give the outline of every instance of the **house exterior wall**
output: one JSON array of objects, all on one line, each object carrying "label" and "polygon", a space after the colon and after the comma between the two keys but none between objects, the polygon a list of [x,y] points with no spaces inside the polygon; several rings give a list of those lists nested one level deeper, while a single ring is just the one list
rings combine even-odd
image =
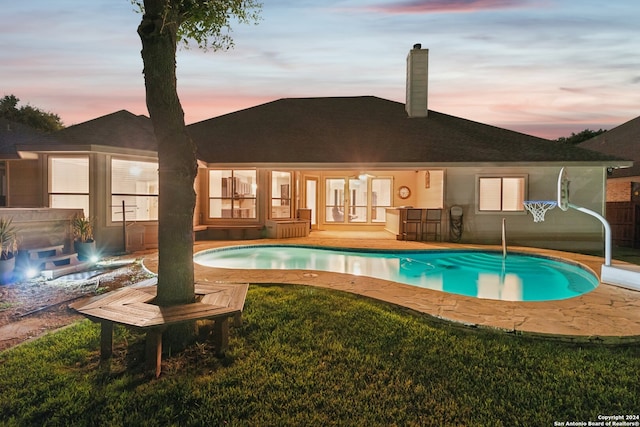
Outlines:
[{"label": "house exterior wall", "polygon": [[[557,179],[559,168],[547,167],[525,168],[482,168],[466,167],[464,168],[447,168],[446,174],[447,178],[445,202],[446,215],[443,234],[447,237],[449,228],[448,221],[450,208],[456,205],[462,207],[464,224],[462,242],[485,244],[501,244],[502,218],[506,218],[507,244],[569,250],[597,250],[603,248],[603,227],[596,218],[572,209],[565,212],[556,207],[546,213],[544,222],[534,223],[531,214],[524,212],[501,212],[491,213],[477,211],[477,184],[478,176],[487,174],[506,175],[513,175],[525,174],[528,178],[527,193],[524,200],[556,200]],[[604,213],[604,187],[605,173],[604,168],[572,167],[568,169],[571,182],[571,203],[600,213]]]},{"label": "house exterior wall", "polygon": [[[500,244],[502,217],[507,220],[507,244],[571,250],[600,250],[603,246],[603,227],[597,219],[572,209],[564,212],[557,208],[547,212],[544,222],[534,223],[531,214],[524,212],[478,212],[477,185],[479,176],[486,175],[504,176],[523,175],[527,177],[527,192],[524,200],[555,200],[559,167],[472,167],[464,166],[432,170],[429,188],[425,184],[425,169],[417,170],[371,171],[376,177],[392,177],[392,206],[413,206],[423,208],[444,208],[442,235],[445,242],[449,236],[449,212],[452,206],[462,206],[464,216],[463,243]],[[90,182],[90,215],[95,218],[95,235],[98,247],[105,253],[121,252],[124,248],[122,221],[111,221],[111,195],[110,174],[112,154],[96,152],[89,154],[91,175]],[[259,231],[269,218],[271,210],[270,179],[272,169],[258,168],[257,218],[250,220],[208,220],[208,168],[200,167],[194,186],[197,194],[194,225],[212,225],[224,230],[240,223]],[[295,217],[297,209],[305,199],[304,176],[311,176],[318,180],[317,196],[318,200],[317,221],[319,230],[336,230],[383,231],[385,223],[351,224],[337,224],[326,221],[325,179],[329,177],[350,178],[362,171],[345,169],[341,170],[311,170],[293,171],[291,216]],[[605,189],[606,173],[603,167],[569,167],[568,171],[571,181],[571,203],[602,213],[605,209]],[[18,161],[11,165],[11,190],[21,192],[23,200],[32,200],[40,206],[47,205],[47,159],[44,155],[41,160]],[[144,249],[157,247],[157,221],[141,221],[135,225],[143,227]],[[405,200],[399,197],[398,190],[402,185],[411,188],[411,196]],[[148,161],[151,157],[118,155],[118,158],[144,159]],[[276,168],[282,171],[291,170],[287,168]]]},{"label": "house exterior wall", "polygon": [[[104,253],[115,253],[122,252],[127,250],[124,239],[125,231],[121,220],[112,220],[111,215],[112,204],[111,189],[111,158],[145,161],[158,161],[154,158],[119,154],[115,155],[100,153],[93,153],[91,157],[92,174],[90,183],[91,193],[91,210],[95,213],[96,228],[95,232],[97,245]],[[152,249],[158,247],[158,221],[136,221],[135,223],[142,231],[142,236],[140,244],[136,245],[136,249]],[[131,225],[133,221],[127,220],[127,225]]]},{"label": "house exterior wall", "polygon": [[443,207],[444,195],[445,176],[444,170],[425,170],[419,172],[417,175],[415,184],[416,192],[416,206],[423,208],[437,209]]},{"label": "house exterior wall", "polygon": [[[389,174],[393,176],[393,206],[409,206],[420,207],[421,190],[418,184],[420,180],[420,172],[412,170],[410,171],[393,171]],[[412,191],[409,197],[405,199],[400,198],[398,193],[399,189],[404,186],[408,187]]]},{"label": "house exterior wall", "polygon": [[[429,188],[425,188],[425,170],[387,171],[371,172],[377,176],[393,176],[393,206],[411,206],[423,208],[443,208],[442,236],[445,241],[449,239],[449,213],[452,206],[462,206],[464,214],[464,227],[462,243],[501,244],[502,217],[506,219],[507,233],[507,244],[515,246],[528,246],[570,250],[582,250],[597,251],[603,248],[603,227],[597,219],[572,209],[565,211],[555,208],[547,212],[544,222],[534,223],[532,215],[526,211],[516,212],[478,212],[478,178],[485,175],[498,176],[525,176],[527,180],[525,200],[556,200],[557,177],[561,167],[464,167],[443,168],[435,171]],[[604,188],[605,170],[601,167],[568,167],[571,183],[571,203],[602,213],[605,209]],[[329,177],[346,177],[355,175],[353,170],[338,170],[334,171],[304,171],[302,175],[318,177],[319,186],[318,191],[319,202],[318,217],[319,229],[337,231],[342,230],[379,231],[384,230],[384,224],[338,224],[327,222],[325,217],[326,193],[324,189],[324,180]],[[396,190],[405,185],[411,189],[411,197],[401,200]],[[438,179],[439,173],[444,179]]]},{"label": "house exterior wall", "polygon": [[103,153],[95,153],[90,156],[90,209],[95,222],[94,231],[97,249],[106,253],[116,253],[124,251],[122,224],[121,222],[116,223],[111,221],[111,199],[110,166],[111,156]]},{"label": "house exterior wall", "polygon": [[[89,169],[90,173],[89,180],[89,216],[94,220],[94,237],[96,241],[96,249],[103,254],[120,253],[125,250],[123,225],[122,221],[111,221],[111,160],[114,155],[100,152],[88,153],[89,158]],[[47,181],[48,171],[48,155],[42,155],[39,163],[42,179],[38,186],[40,197],[40,206],[48,206],[48,185]],[[157,247],[157,221],[142,221],[137,223],[144,228],[142,240],[144,249]],[[150,157],[128,156],[123,154],[115,157],[150,161]],[[58,157],[65,157],[64,153],[54,155]]]},{"label": "house exterior wall", "polygon": [[[606,202],[627,202],[631,200],[631,195],[632,191],[631,186],[631,180],[628,178],[613,178],[607,180]],[[637,180],[640,181],[640,178]]]},{"label": "house exterior wall", "polygon": [[46,191],[46,186],[42,186],[43,178],[43,174],[40,160],[13,160],[7,162],[8,188],[7,207],[42,207],[47,205],[43,201],[43,191]]}]

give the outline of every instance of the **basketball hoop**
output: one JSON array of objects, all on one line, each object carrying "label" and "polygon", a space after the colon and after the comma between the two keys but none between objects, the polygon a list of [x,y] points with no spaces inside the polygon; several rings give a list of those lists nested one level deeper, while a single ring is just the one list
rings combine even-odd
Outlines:
[{"label": "basketball hoop", "polygon": [[544,222],[545,213],[549,210],[557,206],[557,201],[524,201],[523,203],[526,210],[532,213],[535,222]]},{"label": "basketball hoop", "polygon": [[558,178],[557,187],[557,204],[563,211],[567,211],[569,207],[569,190],[570,182],[565,168],[563,167],[560,171]]}]

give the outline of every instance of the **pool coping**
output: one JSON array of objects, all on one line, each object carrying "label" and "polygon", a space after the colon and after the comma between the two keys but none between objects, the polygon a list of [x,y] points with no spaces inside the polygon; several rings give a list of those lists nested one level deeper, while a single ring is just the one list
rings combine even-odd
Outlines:
[{"label": "pool coping", "polygon": [[[582,343],[628,344],[640,342],[640,292],[602,283],[593,291],[570,299],[540,302],[514,302],[474,298],[363,276],[311,270],[267,270],[227,269],[207,267],[194,263],[195,280],[226,282],[300,284],[344,291],[383,301],[426,314],[438,319],[469,327],[497,329],[515,335],[537,336],[552,339]],[[469,245],[432,242],[411,242],[381,239],[344,239],[308,238],[244,240],[240,241],[210,241],[196,242],[194,253],[226,246],[265,245],[297,245],[365,249],[417,250],[432,249],[476,249],[497,250],[497,246]],[[574,253],[527,247],[512,247],[513,251],[560,259],[583,265],[599,278],[603,258]],[[157,272],[157,251],[143,255],[143,263],[150,271]],[[625,264],[616,260],[614,264]]]}]

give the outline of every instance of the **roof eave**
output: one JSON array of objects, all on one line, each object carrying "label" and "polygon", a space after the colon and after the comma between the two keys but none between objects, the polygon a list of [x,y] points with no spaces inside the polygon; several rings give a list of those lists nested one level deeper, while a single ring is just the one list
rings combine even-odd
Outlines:
[{"label": "roof eave", "polygon": [[210,163],[200,161],[201,165],[210,168],[242,168],[251,169],[255,168],[274,169],[325,170],[334,170],[357,169],[399,170],[406,169],[410,170],[432,168],[459,167],[558,167],[566,166],[581,167],[596,167],[618,169],[631,167],[634,163],[630,161],[550,161],[536,162],[532,161],[514,162],[377,162],[365,163],[329,162],[325,163],[303,162],[282,163],[270,162],[250,162],[224,163],[220,162]]},{"label": "roof eave", "polygon": [[157,158],[158,156],[156,151],[102,145],[70,145],[58,145],[54,146],[48,145],[20,145],[16,146],[17,151],[21,158],[32,158],[40,154],[66,154],[89,153],[119,154],[123,155],[140,156],[153,158]]}]

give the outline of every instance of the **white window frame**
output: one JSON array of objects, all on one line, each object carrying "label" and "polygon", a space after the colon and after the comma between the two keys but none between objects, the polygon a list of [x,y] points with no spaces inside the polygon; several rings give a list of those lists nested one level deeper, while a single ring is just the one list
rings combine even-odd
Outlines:
[{"label": "white window frame", "polygon": [[[293,171],[274,170],[270,172],[270,180],[271,184],[270,201],[271,199],[270,210],[272,219],[282,219],[291,218],[293,214],[292,195],[293,197]],[[276,175],[280,175],[281,178],[288,174],[288,182],[285,184],[277,184],[278,180]],[[286,195],[283,195],[281,191],[283,187],[277,188],[277,185],[288,185],[288,191]],[[285,215],[284,212],[288,212]]]},{"label": "white window frame", "polygon": [[[476,178],[476,213],[483,214],[501,213],[502,214],[527,214],[523,204],[521,202],[519,209],[512,209],[504,210],[504,203],[505,201],[503,192],[504,188],[504,179],[523,179],[522,194],[522,201],[527,200],[528,186],[528,174],[507,174],[503,175],[495,174],[488,174],[486,175],[478,175]],[[483,195],[482,192],[482,187],[481,183],[483,179],[500,179],[500,191],[501,193],[499,198],[500,204],[500,209],[481,209]]]},{"label": "white window frame", "polygon": [[[255,222],[258,218],[258,187],[257,183],[259,178],[258,170],[249,168],[211,168],[207,170],[207,199],[206,212],[208,221],[248,221]],[[250,192],[254,197],[247,197],[246,194],[236,195],[228,195],[212,196],[211,187],[211,172],[218,171],[230,172],[231,183],[235,186],[236,172],[245,172],[250,171],[254,173],[254,177],[255,183],[251,184],[252,187]],[[223,217],[212,216],[211,207],[212,200],[218,200],[222,202],[226,201],[230,201],[231,205],[229,217]],[[245,216],[243,212],[238,213],[239,209],[244,209],[240,206],[246,201],[253,202],[253,215]],[[232,187],[230,191],[237,192],[236,188]]]},{"label": "white window frame", "polygon": [[[53,203],[53,198],[56,196],[75,196],[86,197],[86,206],[63,206],[67,208],[82,208],[86,217],[91,216],[90,208],[91,168],[91,159],[89,155],[51,155],[47,157],[47,193],[49,208],[62,207]],[[53,191],[53,181],[52,177],[53,169],[53,161],[57,159],[79,159],[86,160],[87,164],[87,178],[86,176],[87,187],[86,192],[70,191]],[[69,171],[77,177],[77,171]]]},{"label": "white window frame", "polygon": [[109,158],[109,180],[110,206],[108,210],[110,219],[112,223],[122,222],[122,210],[120,202],[114,199],[119,198],[138,198],[140,197],[149,199],[153,201],[155,198],[156,212],[156,217],[140,219],[135,217],[138,215],[132,215],[133,211],[140,208],[139,206],[132,206],[125,203],[125,212],[127,221],[132,220],[138,222],[157,222],[159,213],[158,210],[159,186],[159,175],[156,175],[156,184],[155,191],[149,192],[114,192],[113,185],[113,165],[114,161],[130,162],[135,163],[148,163],[153,165],[158,170],[159,164],[157,160],[126,157],[119,157],[113,156]]}]

